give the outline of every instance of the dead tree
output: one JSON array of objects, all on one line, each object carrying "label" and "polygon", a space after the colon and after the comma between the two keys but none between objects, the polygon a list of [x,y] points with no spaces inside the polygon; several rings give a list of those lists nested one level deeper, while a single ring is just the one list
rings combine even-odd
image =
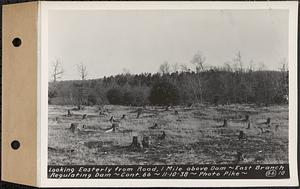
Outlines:
[{"label": "dead tree", "polygon": [[81,80],[86,80],[88,74],[86,66],[82,63],[81,62],[78,66],[77,64],[77,69],[80,76]]},{"label": "dead tree", "polygon": [[64,72],[64,71],[62,67],[62,62],[58,59],[57,58],[55,62],[53,62],[52,67],[53,67],[52,74],[52,76],[51,74],[54,83],[59,79],[61,79]]},{"label": "dead tree", "polygon": [[241,140],[246,139],[246,136],[244,132],[242,131],[240,131],[239,134],[238,139]]},{"label": "dead tree", "polygon": [[143,149],[144,148],[149,148],[150,144],[150,137],[148,136],[144,136],[142,142]]},{"label": "dead tree", "polygon": [[224,127],[228,127],[227,119],[224,119],[223,126]]},{"label": "dead tree", "polygon": [[87,114],[83,114],[82,119],[86,119],[87,118]]}]

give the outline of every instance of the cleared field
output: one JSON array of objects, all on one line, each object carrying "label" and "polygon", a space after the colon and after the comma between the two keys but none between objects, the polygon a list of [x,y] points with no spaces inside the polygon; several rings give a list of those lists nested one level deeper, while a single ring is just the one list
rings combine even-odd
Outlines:
[{"label": "cleared field", "polygon": [[[139,118],[137,118],[138,107],[107,105],[101,108],[105,110],[104,115],[99,115],[99,106],[87,107],[82,110],[72,110],[75,106],[63,106],[49,105],[48,165],[112,165],[116,164],[121,165],[138,164],[142,165],[167,164],[224,164],[237,162],[237,153],[241,155],[239,163],[288,163],[288,105],[278,106],[261,107],[246,105],[208,106],[196,106],[189,108],[178,106],[166,111],[164,107],[147,106]],[[133,136],[137,136],[140,142],[144,136],[150,136],[151,143],[149,148],[142,148],[138,150],[129,147],[132,142]],[[104,132],[113,125],[109,120],[112,115],[120,121],[120,127],[114,132]],[[242,120],[246,114],[250,115],[251,128],[247,130],[247,126]],[[79,123],[80,130],[76,132],[69,130],[71,123]],[[245,132],[246,138],[238,140],[240,131]],[[270,127],[260,123],[266,122],[267,118],[271,118]],[[228,120],[228,127],[222,127],[224,118]],[[66,110],[71,110],[73,115],[68,118]],[[164,139],[159,139],[163,131],[167,134]],[[158,128],[148,129],[156,123]],[[120,120],[123,114],[127,115],[124,120]],[[82,114],[87,114],[87,118],[82,119]]]}]

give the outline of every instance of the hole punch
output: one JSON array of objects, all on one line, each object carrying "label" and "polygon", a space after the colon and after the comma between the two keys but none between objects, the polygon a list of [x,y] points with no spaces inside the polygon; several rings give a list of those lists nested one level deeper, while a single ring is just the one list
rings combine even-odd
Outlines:
[{"label": "hole punch", "polygon": [[18,47],[21,46],[22,42],[22,40],[21,39],[17,37],[18,38],[14,38],[12,42],[12,43],[14,47]]},{"label": "hole punch", "polygon": [[15,140],[11,142],[11,145],[12,149],[16,150],[20,148],[20,142],[17,140]]}]

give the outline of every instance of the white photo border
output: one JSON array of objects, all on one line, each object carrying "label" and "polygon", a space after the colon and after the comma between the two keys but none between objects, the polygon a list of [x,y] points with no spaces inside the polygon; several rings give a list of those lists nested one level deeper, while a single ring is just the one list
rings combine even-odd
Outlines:
[{"label": "white photo border", "polygon": [[[39,35],[38,70],[38,110],[39,118],[37,119],[38,125],[38,167],[37,172],[38,182],[38,186],[45,187],[139,187],[210,187],[232,187],[245,186],[249,187],[262,186],[298,186],[297,159],[297,103],[297,55],[298,1],[290,2],[286,1],[276,2],[200,2],[182,2],[178,1],[174,2],[141,2],[104,2],[85,2],[39,2]],[[289,10],[289,55],[288,59],[289,65],[289,156],[290,179],[92,179],[47,179],[48,153],[48,60],[48,11],[53,10],[125,10],[151,10],[160,9],[187,10],[191,9],[196,10],[218,10],[225,9],[229,10],[274,9],[282,9]]]}]

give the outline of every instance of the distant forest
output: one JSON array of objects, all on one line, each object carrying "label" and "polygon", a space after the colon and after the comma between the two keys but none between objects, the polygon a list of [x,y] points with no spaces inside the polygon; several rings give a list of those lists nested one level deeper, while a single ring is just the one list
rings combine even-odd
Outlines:
[{"label": "distant forest", "polygon": [[59,76],[64,72],[58,70],[58,65],[54,66],[53,80],[49,84],[48,95],[49,99],[48,103],[58,105],[100,105],[109,104],[138,106],[149,105],[189,105],[198,103],[201,104],[205,103],[218,105],[219,104],[253,103],[263,105],[287,103],[288,91],[288,70],[286,64],[278,71],[273,71],[260,69],[256,70],[251,68],[243,68],[240,54],[237,54],[236,64],[233,67],[228,64],[222,67],[209,67],[204,65],[205,59],[201,54],[196,54],[192,61],[195,67],[194,71],[183,66],[180,71],[173,69],[167,62],[161,65],[158,73],[153,74],[149,73],[133,74],[127,73],[106,77],[99,79],[87,79],[86,67],[82,64],[77,66],[82,80],[58,81]]}]

